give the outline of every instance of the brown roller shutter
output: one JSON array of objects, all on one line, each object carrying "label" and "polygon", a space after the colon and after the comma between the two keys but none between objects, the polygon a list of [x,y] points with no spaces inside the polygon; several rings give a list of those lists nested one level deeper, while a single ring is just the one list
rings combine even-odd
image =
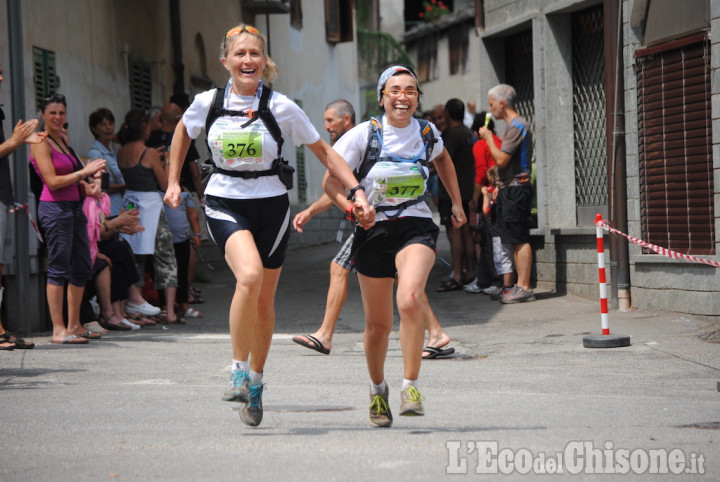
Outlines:
[{"label": "brown roller shutter", "polygon": [[638,128],[642,238],[648,242],[686,254],[715,255],[714,200],[710,79],[710,46],[704,33],[656,47],[636,52],[636,67],[638,86]]}]

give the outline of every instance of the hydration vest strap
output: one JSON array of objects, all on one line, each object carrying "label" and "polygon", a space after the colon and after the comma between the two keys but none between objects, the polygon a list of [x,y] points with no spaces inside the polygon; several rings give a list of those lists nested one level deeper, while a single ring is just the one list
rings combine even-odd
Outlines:
[{"label": "hydration vest strap", "polygon": [[[224,109],[224,99],[225,87],[216,88],[212,105],[207,115],[205,128],[208,151],[212,153],[207,139],[207,135],[215,120],[222,116],[239,116],[249,117],[251,118],[240,127],[244,128],[259,118],[264,124],[275,141],[277,145],[277,157],[279,160],[282,156],[283,139],[281,130],[274,116],[268,106],[269,99],[273,90],[268,87],[263,85],[259,103],[258,111],[235,111]],[[213,173],[219,173],[233,177],[238,177],[246,179],[253,179],[264,176],[277,175],[280,171],[279,167],[275,166],[269,170],[259,171],[232,171],[219,168],[213,163]]]},{"label": "hydration vest strap", "polygon": [[[421,196],[413,200],[407,201],[395,206],[376,206],[376,212],[381,212],[385,213],[388,220],[393,220],[398,218],[405,209],[412,206],[420,203],[426,201],[427,197],[427,192]],[[386,213],[393,210],[397,210],[395,214],[391,215]]]},{"label": "hydration vest strap", "polygon": [[245,179],[254,179],[265,176],[276,175],[279,173],[279,168],[275,167],[268,170],[256,171],[236,171],[226,170],[213,165],[213,173],[218,173],[229,176],[233,177],[237,177]]}]

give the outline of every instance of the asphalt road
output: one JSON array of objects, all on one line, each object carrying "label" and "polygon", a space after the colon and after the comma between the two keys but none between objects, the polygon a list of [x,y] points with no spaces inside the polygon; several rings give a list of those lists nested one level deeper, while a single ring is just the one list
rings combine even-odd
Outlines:
[{"label": "asphalt road", "polygon": [[[448,270],[438,262],[427,287],[431,302],[457,352],[451,358],[423,361],[420,382],[426,416],[410,418],[397,416],[391,429],[372,428],[367,419],[369,382],[362,347],[363,314],[356,279],[352,279],[349,299],[339,322],[331,355],[325,356],[293,344],[291,335],[313,332],[322,320],[329,264],[338,244],[289,252],[278,292],[276,332],[265,372],[265,418],[257,429],[241,424],[236,405],[219,399],[229,379],[231,353],[226,319],[234,281],[217,257],[207,283],[200,284],[206,303],[197,306],[206,316],[182,326],[160,326],[133,332],[115,332],[82,348],[50,345],[48,333],[34,335],[35,350],[0,352],[0,397],[3,414],[0,442],[0,480],[345,480],[435,480],[439,478],[498,480],[521,480],[547,471],[568,479],[616,479],[609,471],[628,472],[632,479],[656,480],[673,476],[652,473],[678,471],[684,479],[720,480],[720,348],[717,322],[686,316],[638,311],[610,314],[611,331],[633,337],[630,348],[584,349],[582,337],[600,331],[599,302],[541,292],[534,303],[504,306],[486,296],[461,292],[437,293],[433,290]],[[395,323],[386,366],[391,408],[398,410],[403,368]]]}]

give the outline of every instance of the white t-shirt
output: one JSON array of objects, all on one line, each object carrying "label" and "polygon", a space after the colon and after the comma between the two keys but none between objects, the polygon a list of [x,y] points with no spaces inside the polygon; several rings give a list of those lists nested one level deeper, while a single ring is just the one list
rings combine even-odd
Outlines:
[{"label": "white t-shirt", "polygon": [[[382,140],[384,146],[381,150],[379,158],[390,157],[390,153],[402,159],[413,159],[420,153],[425,157],[424,142],[418,121],[413,118],[407,127],[399,128],[388,125],[383,115]],[[374,206],[394,205],[388,191],[383,191],[390,187],[389,176],[396,176],[398,170],[405,170],[406,174],[415,169],[418,163],[405,163],[399,162],[385,163],[377,162],[364,178],[360,182],[365,189],[365,194],[369,202]],[[367,147],[371,124],[369,120],[360,124],[346,133],[332,146],[346,161],[353,171],[360,166]],[[405,208],[401,213],[400,217],[415,217],[432,218],[432,212],[425,201]],[[432,160],[442,153],[443,143],[438,130],[430,123],[437,141],[430,156]],[[389,219],[385,213],[377,212],[375,221],[383,221]],[[397,212],[391,209],[388,213],[393,217]],[[428,172],[428,167],[422,167],[427,178]],[[422,192],[427,188],[423,183]],[[398,183],[402,190],[402,183]],[[409,184],[405,183],[406,189]]]},{"label": "white t-shirt", "polygon": [[[219,168],[229,170],[260,171],[270,169],[273,161],[277,156],[277,144],[261,120],[256,120],[244,129],[239,127],[250,119],[240,116],[222,116],[217,119],[206,135],[210,146],[213,160]],[[226,198],[239,199],[252,199],[272,197],[284,194],[288,191],[277,176],[264,176],[253,179],[246,179],[215,173],[211,176],[204,194]],[[268,103],[284,137],[289,137],[296,146],[316,143],[321,137],[303,110],[284,95],[273,91]],[[215,88],[197,95],[191,105],[183,115],[183,122],[190,137],[195,139],[205,127],[208,112],[212,106]],[[242,96],[231,93],[224,99],[224,109],[238,111],[249,110],[258,111],[260,88],[255,96]]]}]

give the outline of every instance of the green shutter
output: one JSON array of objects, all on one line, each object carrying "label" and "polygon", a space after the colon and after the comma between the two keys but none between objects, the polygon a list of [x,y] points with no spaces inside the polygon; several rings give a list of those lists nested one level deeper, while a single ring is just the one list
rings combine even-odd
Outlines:
[{"label": "green shutter", "polygon": [[60,85],[60,80],[56,73],[56,69],[55,52],[50,51],[34,46],[32,51],[33,55],[33,78],[36,107],[37,112],[41,110],[43,99],[52,93],[56,93]]},{"label": "green shutter", "polygon": [[132,109],[149,110],[152,106],[152,85],[151,66],[150,62],[129,58],[129,73],[131,105]]}]

